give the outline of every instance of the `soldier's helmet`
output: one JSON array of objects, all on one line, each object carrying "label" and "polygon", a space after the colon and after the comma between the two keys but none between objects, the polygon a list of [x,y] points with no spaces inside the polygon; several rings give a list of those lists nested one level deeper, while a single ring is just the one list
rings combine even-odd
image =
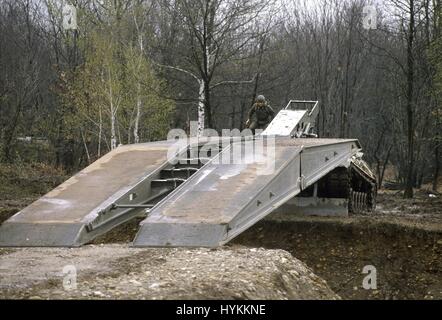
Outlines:
[{"label": "soldier's helmet", "polygon": [[265,102],[266,100],[264,96],[262,95],[258,95],[256,99],[257,102]]}]

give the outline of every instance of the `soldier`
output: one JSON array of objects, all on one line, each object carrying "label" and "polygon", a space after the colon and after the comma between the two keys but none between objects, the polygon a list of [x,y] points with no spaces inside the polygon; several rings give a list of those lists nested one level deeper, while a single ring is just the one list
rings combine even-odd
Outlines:
[{"label": "soldier", "polygon": [[249,112],[248,119],[246,123],[246,127],[252,130],[253,134],[255,134],[255,129],[263,129],[263,131],[272,120],[275,114],[274,110],[270,106],[263,95],[259,95],[256,100]]}]

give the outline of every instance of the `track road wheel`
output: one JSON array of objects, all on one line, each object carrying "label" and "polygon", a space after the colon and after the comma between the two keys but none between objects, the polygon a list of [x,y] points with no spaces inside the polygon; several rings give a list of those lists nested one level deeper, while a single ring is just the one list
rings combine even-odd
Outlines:
[{"label": "track road wheel", "polygon": [[367,193],[363,192],[353,191],[355,190],[350,189],[349,202],[349,211],[352,213],[361,213],[365,212],[370,211],[369,195]]}]

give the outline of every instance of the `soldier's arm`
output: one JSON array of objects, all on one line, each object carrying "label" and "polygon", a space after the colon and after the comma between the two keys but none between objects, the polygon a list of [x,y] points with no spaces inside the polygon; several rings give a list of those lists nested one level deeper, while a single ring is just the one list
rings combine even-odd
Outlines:
[{"label": "soldier's arm", "polygon": [[275,115],[275,111],[272,109],[270,105],[266,106],[268,107],[268,112],[271,118],[272,119],[273,119]]},{"label": "soldier's arm", "polygon": [[253,105],[249,111],[248,115],[248,119],[251,119],[253,115],[255,112],[255,105]]}]

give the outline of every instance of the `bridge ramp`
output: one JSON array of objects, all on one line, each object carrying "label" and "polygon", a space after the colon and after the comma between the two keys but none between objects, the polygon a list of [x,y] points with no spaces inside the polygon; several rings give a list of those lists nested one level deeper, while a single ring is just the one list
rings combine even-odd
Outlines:
[{"label": "bridge ramp", "polygon": [[[133,212],[128,216],[123,215],[117,210],[113,212],[106,212],[115,201],[127,195],[139,183],[155,173],[167,161],[167,152],[172,142],[165,141],[161,142],[121,146],[110,152],[13,216],[0,226],[0,246],[78,246],[109,230],[117,225],[133,217],[140,212]],[[95,222],[100,222],[100,228],[92,228]]]},{"label": "bridge ramp", "polygon": [[[215,247],[229,241],[267,215],[338,166],[349,166],[351,156],[361,149],[357,140],[329,139],[296,139],[286,138],[258,137],[253,141],[234,142],[226,148],[154,208],[146,219],[141,222],[139,231],[134,241],[134,246],[164,246]],[[251,157],[249,152],[260,139],[264,141],[262,150]],[[240,155],[234,150],[245,150]],[[223,159],[236,159],[236,161],[224,161]]]}]

